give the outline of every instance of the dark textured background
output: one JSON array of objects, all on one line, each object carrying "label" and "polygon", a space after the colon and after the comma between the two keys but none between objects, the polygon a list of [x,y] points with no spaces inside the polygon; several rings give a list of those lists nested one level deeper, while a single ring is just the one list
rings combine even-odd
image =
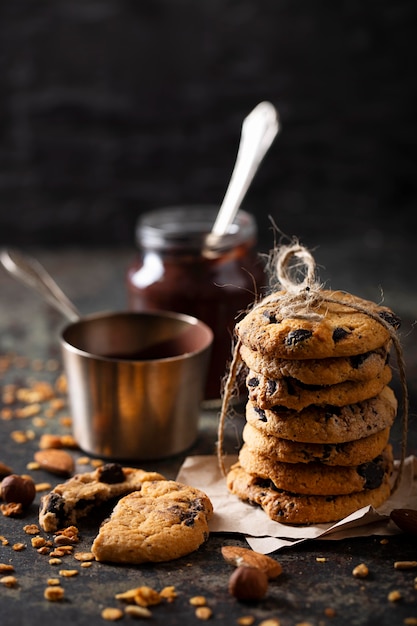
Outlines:
[{"label": "dark textured background", "polygon": [[134,225],[139,212],[162,205],[193,202],[221,202],[234,162],[243,118],[260,100],[269,99],[279,108],[283,130],[271,149],[243,205],[257,215],[262,240],[271,243],[269,214],[286,234],[307,238],[307,245],[322,243],[323,239],[352,237],[363,245],[379,245],[391,237],[400,238],[415,227],[416,184],[415,175],[416,124],[415,25],[417,6],[414,0],[314,0],[20,0],[0,4],[0,243],[26,245],[118,245],[133,244]]}]

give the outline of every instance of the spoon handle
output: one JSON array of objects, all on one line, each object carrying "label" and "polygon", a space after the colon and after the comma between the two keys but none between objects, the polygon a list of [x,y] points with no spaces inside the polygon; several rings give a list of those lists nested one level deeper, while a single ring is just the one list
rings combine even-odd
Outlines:
[{"label": "spoon handle", "polygon": [[245,119],[242,125],[241,137],[234,169],[220,209],[210,234],[216,237],[224,236],[232,222],[251,182],[255,175],[261,162],[272,143],[279,130],[278,112],[270,102],[264,101],[257,105]]},{"label": "spoon handle", "polygon": [[33,289],[42,296],[69,320],[73,322],[80,319],[80,314],[73,303],[66,296],[54,280],[37,260],[27,255],[25,255],[15,250],[6,249],[1,251],[0,256],[0,261],[4,268],[13,276],[25,284]]}]

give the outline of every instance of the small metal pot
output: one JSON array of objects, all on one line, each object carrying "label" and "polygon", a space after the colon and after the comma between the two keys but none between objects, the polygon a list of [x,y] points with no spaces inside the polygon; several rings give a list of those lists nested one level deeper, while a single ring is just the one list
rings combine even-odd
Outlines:
[{"label": "small metal pot", "polygon": [[14,251],[3,251],[0,256],[1,263],[14,276],[37,291],[70,320],[60,336],[75,438],[80,447],[90,454],[113,459],[138,461],[162,458],[177,454],[191,446],[197,437],[200,406],[203,394],[213,335],[212,331],[205,323],[191,316],[169,312],[126,312],[104,313],[82,317],[51,277],[37,261]]},{"label": "small metal pot", "polygon": [[84,318],[66,327],[62,334],[62,349],[72,412],[74,436],[81,448],[91,454],[109,458],[139,460],[156,459],[178,454],[192,445],[197,437],[199,416],[213,332],[202,322],[190,316],[166,312],[150,313],[125,313],[121,312]]}]

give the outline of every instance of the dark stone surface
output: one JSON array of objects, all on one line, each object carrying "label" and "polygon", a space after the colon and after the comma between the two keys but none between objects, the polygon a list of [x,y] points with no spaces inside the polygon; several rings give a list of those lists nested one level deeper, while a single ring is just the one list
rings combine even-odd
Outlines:
[{"label": "dark stone surface", "polygon": [[[221,559],[221,547],[226,544],[247,545],[241,536],[216,534],[198,551],[175,562],[133,567],[125,567],[95,563],[88,569],[82,570],[72,557],[64,557],[61,565],[50,565],[48,557],[37,554],[22,526],[36,521],[40,493],[29,511],[20,519],[0,517],[0,534],[9,540],[10,546],[0,545],[0,562],[14,564],[18,584],[16,588],[1,587],[1,626],[20,624],[35,626],[45,622],[66,625],[91,626],[102,624],[101,611],[106,606],[122,606],[113,596],[136,586],[149,585],[159,590],[167,585],[175,585],[179,597],[172,603],[152,608],[154,624],[199,624],[188,601],[192,595],[204,595],[213,612],[210,624],[234,624],[239,617],[250,614],[256,617],[255,624],[272,617],[279,619],[282,626],[307,623],[317,626],[328,624],[358,626],[402,624],[405,617],[416,617],[415,570],[402,571],[394,569],[395,560],[417,560],[415,538],[403,534],[392,536],[384,545],[379,537],[334,541],[311,541],[290,549],[284,549],[273,555],[283,566],[283,575],[270,585],[266,599],[256,604],[239,603],[227,593],[227,583],[232,568]],[[1,271],[0,276],[1,307],[0,312],[0,355],[14,355],[10,368],[1,374],[0,391],[10,382],[24,386],[30,378],[53,381],[58,373],[36,369],[39,360],[59,359],[58,337],[65,320],[37,296]],[[123,273],[131,254],[130,250],[65,250],[54,252],[37,249],[34,253],[83,312],[123,308],[125,300]],[[32,458],[42,432],[68,433],[58,418],[68,414],[66,407],[42,427],[29,419],[0,420],[0,460],[9,464],[16,473],[28,473],[27,464]],[[417,455],[416,437],[417,361],[409,314],[414,306],[415,295],[409,294],[400,274],[398,283],[390,273],[386,278],[392,289],[389,300],[399,313],[407,313],[403,336],[412,405],[408,453]],[[217,437],[217,413],[207,411],[202,416],[200,435],[190,454],[213,454]],[[60,603],[49,603],[42,598],[49,577],[59,577],[65,590],[65,600]],[[89,550],[100,518],[91,518],[80,524],[81,540],[75,550]],[[156,469],[169,477],[175,477],[183,457],[140,465],[146,469]],[[374,263],[364,262],[360,278],[361,291],[374,291]],[[347,250],[340,248],[332,258],[336,278],[341,281]],[[235,452],[240,419],[236,417],[234,426],[226,431],[226,449]],[[13,443],[10,435],[14,430],[33,431],[35,436],[24,444]],[[352,577],[352,569],[364,561],[370,570],[369,578],[362,580]],[[36,482],[60,483],[59,478],[40,470],[35,474]],[[398,453],[402,430],[398,423],[392,434],[394,448]],[[80,574],[74,578],[59,576],[59,569],[80,569]],[[397,589],[402,593],[402,599],[396,603],[388,602],[388,593]],[[13,551],[11,545],[23,541],[27,548],[21,552]],[[335,610],[335,617],[326,616],[326,609]],[[73,451],[77,460],[84,453]],[[87,471],[92,466],[78,466]],[[23,363],[20,356],[28,357]]]},{"label": "dark stone surface", "polygon": [[260,100],[269,99],[279,108],[283,130],[265,160],[244,204],[257,215],[262,240],[269,246],[270,215],[285,233],[298,236],[311,247],[324,240],[347,241],[379,246],[382,237],[402,239],[408,227],[415,227],[416,186],[414,153],[417,136],[415,113],[416,87],[414,72],[416,3],[408,0],[367,0],[349,3],[300,0],[243,0],[237,3],[225,0],[161,0],[134,2],[127,0],[18,0],[0,5],[0,243],[52,245],[73,244],[131,245],[137,213],[158,206],[178,203],[221,202],[232,168],[243,118]]}]

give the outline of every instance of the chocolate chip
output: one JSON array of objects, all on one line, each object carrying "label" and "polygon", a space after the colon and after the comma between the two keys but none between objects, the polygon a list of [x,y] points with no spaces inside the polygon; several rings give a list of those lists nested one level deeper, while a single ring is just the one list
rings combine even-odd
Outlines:
[{"label": "chocolate chip", "polygon": [[277,386],[277,381],[271,379],[267,379],[267,395],[271,395],[274,393],[275,393]]},{"label": "chocolate chip", "polygon": [[350,333],[351,332],[341,327],[337,327],[333,332],[332,338],[335,343],[336,343],[346,338]]},{"label": "chocolate chip", "polygon": [[248,387],[257,387],[259,384],[259,379],[256,377],[252,377],[247,380],[247,383]]},{"label": "chocolate chip", "polygon": [[271,323],[277,323],[277,321],[275,313],[268,311],[264,311],[263,314],[263,316],[267,318],[270,324]]},{"label": "chocolate chip", "polygon": [[112,484],[120,483],[125,481],[125,477],[122,466],[116,463],[108,463],[99,468],[98,476],[98,480],[103,483]]},{"label": "chocolate chip", "polygon": [[358,466],[357,471],[360,476],[365,479],[365,489],[374,489],[379,487],[382,483],[385,472],[383,457],[380,456],[372,461]]},{"label": "chocolate chip", "polygon": [[284,343],[288,346],[293,346],[301,342],[308,340],[312,335],[312,331],[305,329],[299,329],[289,332]]},{"label": "chocolate chip", "polygon": [[391,311],[380,311],[379,313],[379,317],[380,317],[389,324],[395,329],[397,330],[401,325],[401,319]]},{"label": "chocolate chip", "polygon": [[352,356],[349,358],[352,368],[357,369],[365,362],[368,357],[370,353],[368,352],[369,353],[360,354]]},{"label": "chocolate chip", "polygon": [[263,422],[267,422],[267,419],[265,411],[256,406],[255,405],[254,409],[259,416],[259,418],[258,419]]},{"label": "chocolate chip", "polygon": [[46,511],[52,514],[56,517],[57,523],[57,527],[61,527],[65,526],[66,519],[65,506],[65,501],[63,497],[57,493],[51,492],[47,499]]}]

